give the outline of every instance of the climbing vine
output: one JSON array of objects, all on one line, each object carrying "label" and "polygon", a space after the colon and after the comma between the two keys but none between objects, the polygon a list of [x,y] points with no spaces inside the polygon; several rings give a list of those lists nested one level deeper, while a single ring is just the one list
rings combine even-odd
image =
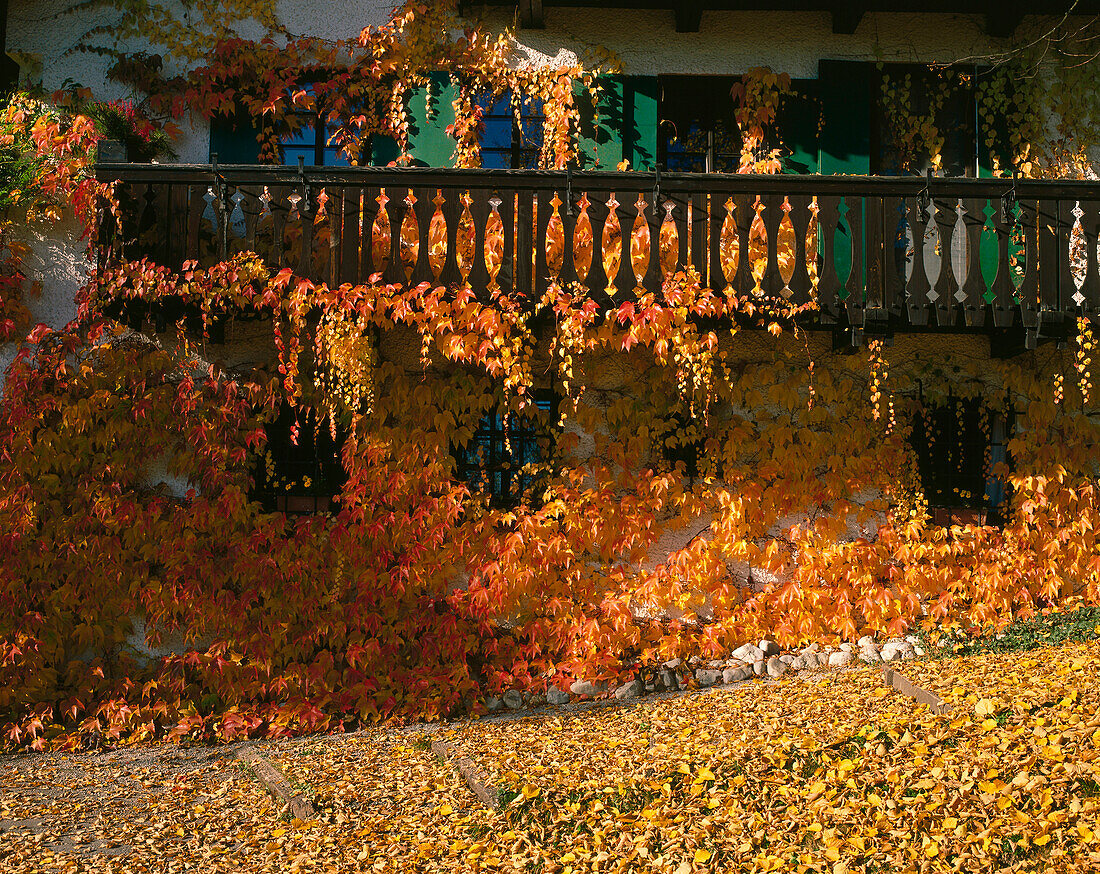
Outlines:
[{"label": "climbing vine", "polygon": [[[1090,416],[1092,325],[1079,323],[1076,347],[993,362],[973,338],[871,345],[870,356],[834,356],[822,338],[788,330],[795,311],[783,298],[707,287],[694,273],[670,269],[662,288],[600,306],[581,287],[552,284],[539,301],[493,289],[483,301],[467,285],[317,284],[245,252],[210,267],[188,262],[178,271],[115,253],[81,293],[79,322],[62,332],[38,328],[9,371],[0,420],[0,722],[9,744],[88,743],[158,736],[224,739],[346,727],[393,715],[429,718],[476,708],[484,691],[578,676],[609,679],[688,651],[717,655],[750,637],[772,633],[782,642],[964,624],[1001,625],[1014,616],[1100,600],[1100,511],[1096,425]],[[448,9],[405,7],[390,24],[350,44],[217,42],[211,66],[163,83],[165,104],[215,113],[239,107],[272,123],[292,124],[294,106],[332,113],[350,155],[374,133],[392,134],[407,154],[403,93],[431,70],[446,69],[458,86],[455,137],[459,163],[476,166],[479,96],[508,93],[542,100],[548,124],[542,163],[559,166],[576,146],[577,84],[599,91],[592,69],[518,71],[499,65],[504,42],[473,31],[451,42],[438,37]],[[934,522],[911,441],[920,416],[959,397],[982,399],[984,428],[1005,397],[1021,421],[995,471],[1010,487],[1004,525]],[[297,517],[266,509],[254,492],[271,425],[290,410],[292,441],[312,427],[342,440],[343,484],[326,513]],[[12,143],[42,161],[35,211],[72,202],[90,224],[93,203],[110,195],[86,173],[90,121],[43,112],[5,115]],[[525,422],[543,425],[540,460],[512,460],[541,474],[522,478],[518,503],[496,507],[457,464],[486,419],[498,420],[508,442]],[[248,319],[265,351],[247,368],[205,360],[211,325]],[[774,159],[759,149],[789,79],[760,70],[741,101],[760,126],[748,164]],[[200,315],[188,336],[184,317],[152,337],[122,328],[116,317],[171,308]],[[560,399],[549,411],[536,400],[548,390]],[[758,261],[751,237],[743,255]]]}]

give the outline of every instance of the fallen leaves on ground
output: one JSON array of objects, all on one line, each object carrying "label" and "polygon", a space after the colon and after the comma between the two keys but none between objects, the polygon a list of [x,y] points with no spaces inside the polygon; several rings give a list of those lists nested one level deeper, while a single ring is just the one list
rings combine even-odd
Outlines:
[{"label": "fallen leaves on ground", "polygon": [[[482,871],[786,871],[802,872],[1093,871],[1100,866],[1100,642],[1017,655],[992,655],[903,665],[903,673],[955,706],[942,717],[883,685],[879,671],[868,668],[634,703],[448,726],[437,733],[488,776],[505,804],[500,812],[485,810],[452,767],[430,753],[428,735],[393,728],[265,745],[263,751],[313,802],[320,816],[310,823],[280,821],[277,806],[227,756],[169,780],[155,767],[136,771],[128,808],[94,803],[82,841],[110,835],[126,852],[117,856],[83,853],[78,846],[49,850],[50,836],[8,833],[0,843],[0,868],[6,871]],[[0,820],[77,814],[33,807],[26,769],[11,756],[0,765]],[[41,769],[58,757],[39,757]]]}]

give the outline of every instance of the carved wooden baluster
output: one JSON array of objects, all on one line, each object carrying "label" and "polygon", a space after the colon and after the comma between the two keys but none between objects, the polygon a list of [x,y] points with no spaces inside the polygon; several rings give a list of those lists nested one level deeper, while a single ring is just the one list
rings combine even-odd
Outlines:
[{"label": "carved wooden baluster", "polygon": [[473,224],[474,238],[473,260],[468,280],[470,285],[479,299],[488,300],[488,289],[490,282],[490,276],[486,265],[485,254],[486,229],[490,211],[489,200],[490,192],[484,189],[476,189],[471,191],[470,213]]},{"label": "carved wooden baluster", "polygon": [[757,218],[755,195],[738,195],[731,199],[734,201],[733,224],[736,231],[736,247],[737,255],[736,270],[730,280],[730,284],[736,293],[745,296],[755,293],[756,288],[756,279],[753,273],[753,264],[750,252],[751,246],[752,228]]},{"label": "carved wooden baluster", "polygon": [[1095,318],[1100,312],[1100,273],[1097,261],[1097,244],[1100,233],[1100,201],[1081,201],[1080,206],[1082,211],[1081,226],[1086,252],[1086,265],[1084,281],[1080,290],[1076,292],[1075,301],[1082,309],[1082,314],[1090,318]]},{"label": "carved wooden baluster", "polygon": [[562,224],[563,246],[562,263],[558,278],[560,284],[565,287],[577,282],[577,274],[574,259],[574,248],[573,244],[578,216],[575,197],[569,189],[563,196],[574,199],[572,203],[563,203],[559,210],[560,219]]},{"label": "carved wooden baluster", "polygon": [[818,196],[818,231],[821,254],[817,295],[822,321],[826,323],[835,323],[839,318],[842,302],[839,296],[841,286],[837,273],[834,247],[840,218],[839,213],[840,198],[836,196]]},{"label": "carved wooden baluster", "polygon": [[[340,188],[339,215],[340,232],[338,249],[335,253],[337,284],[348,283],[355,285],[361,282],[359,271],[360,259],[359,245],[361,238],[360,215],[362,189],[346,184]],[[333,222],[337,222],[337,214],[333,211]]]},{"label": "carved wooden baluster", "polygon": [[905,311],[905,257],[912,231],[908,226],[904,199],[896,196],[883,197],[883,225],[882,229],[883,249],[882,263],[884,296],[883,305],[892,319],[901,319]]},{"label": "carved wooden baluster", "polygon": [[418,187],[412,190],[413,209],[409,212],[415,217],[417,244],[409,281],[411,286],[416,286],[423,282],[433,283],[435,279],[432,263],[433,258],[432,247],[432,224],[437,208],[435,199],[438,195],[438,189]]},{"label": "carved wooden baluster", "polygon": [[535,202],[530,190],[519,190],[518,194],[514,230],[515,248],[514,257],[515,279],[515,294],[533,297],[533,288],[532,255],[534,246],[533,233],[533,223],[535,216]]},{"label": "carved wooden baluster", "polygon": [[656,220],[648,215],[649,203],[640,191],[633,205],[634,216],[629,238],[629,255],[630,277],[635,282],[634,291],[636,296],[656,288],[659,284],[657,277],[657,267],[654,249],[654,231],[652,227]]},{"label": "carved wooden baluster", "polygon": [[1038,324],[1040,271],[1039,258],[1039,202],[1033,199],[1020,201],[1020,229],[1024,242],[1024,274],[1017,291],[1022,325],[1029,330],[1035,328]]},{"label": "carved wooden baluster", "polygon": [[567,244],[571,250],[577,283],[589,288],[589,278],[595,258],[596,246],[592,220],[589,214],[590,204],[588,193],[584,192],[575,207],[576,213],[574,231],[566,236]]},{"label": "carved wooden baluster", "polygon": [[[662,282],[667,282],[687,260],[687,256],[689,229],[686,225],[686,217],[677,217],[675,213],[677,205],[670,197],[661,204],[662,214],[658,239],[658,257]],[[681,209],[681,216],[685,210]]]},{"label": "carved wooden baluster", "polygon": [[1010,247],[1012,232],[1012,214],[1005,215],[1005,210],[1012,208],[1006,204],[1004,208],[993,209],[992,222],[997,244],[997,270],[990,290],[993,296],[992,307],[993,326],[1000,328],[1010,328],[1014,321],[1016,304],[1015,297],[1015,288],[1012,281],[1012,271]]},{"label": "carved wooden baluster", "polygon": [[500,282],[504,260],[505,245],[504,224],[500,214],[504,202],[496,191],[490,193],[487,202],[490,211],[486,219],[482,255],[487,275],[487,292],[501,292]]},{"label": "carved wooden baluster", "polygon": [[1060,232],[1058,218],[1058,201],[1038,201],[1037,229],[1038,239],[1039,292],[1040,312],[1057,311],[1059,307],[1059,296],[1058,285],[1064,268],[1063,263],[1068,257],[1068,251],[1063,249],[1061,244],[1063,236]]},{"label": "carved wooden baluster", "polygon": [[500,202],[495,209],[500,222],[501,245],[500,264],[496,279],[497,284],[503,293],[510,296],[514,294],[515,286],[515,233],[516,193],[514,189],[500,189],[495,196]]},{"label": "carved wooden baluster", "polygon": [[939,238],[940,260],[940,270],[935,286],[934,305],[938,326],[945,327],[954,325],[954,316],[959,288],[959,283],[956,277],[953,263],[954,235],[958,219],[957,206],[957,199],[938,197],[933,200],[936,209],[935,222]]},{"label": "carved wooden baluster", "polygon": [[844,203],[848,207],[845,218],[849,233],[849,241],[851,248],[851,269],[845,284],[847,295],[844,302],[850,325],[862,326],[865,304],[865,284],[864,199],[859,196],[847,196]]},{"label": "carved wooden baluster", "polygon": [[[866,223],[866,244],[865,253],[866,279],[864,305],[866,309],[881,310],[885,309],[885,279],[886,273],[884,237],[884,223],[887,219],[882,197],[872,195],[863,198]],[[882,315],[876,312],[876,318]]]},{"label": "carved wooden baluster", "polygon": [[760,287],[764,294],[773,299],[781,298],[786,285],[781,273],[778,260],[780,246],[779,235],[785,214],[783,207],[784,198],[777,194],[767,194],[761,198],[763,208],[761,214],[766,241],[766,262],[764,272],[760,280]]},{"label": "carved wooden baluster", "polygon": [[[547,250],[550,243],[548,232],[551,219],[556,215],[561,202],[556,192],[543,188],[538,191],[537,196],[535,242],[535,284],[533,299],[539,299],[556,272],[551,270]],[[560,217],[554,227],[555,236],[560,238],[564,246],[564,238],[560,236]],[[558,270],[560,270],[560,258],[555,256]]]},{"label": "carved wooden baluster", "polygon": [[456,188],[449,188],[440,191],[444,201],[441,207],[446,226],[446,256],[438,282],[445,287],[453,287],[462,283],[462,276],[459,264],[459,235],[464,206],[462,200],[464,192]]},{"label": "carved wooden baluster", "polygon": [[987,303],[985,299],[986,285],[982,274],[980,256],[981,238],[986,222],[985,208],[987,203],[986,198],[967,198],[962,201],[964,212],[963,218],[965,233],[966,255],[966,272],[962,282],[959,299],[963,307],[965,323],[968,327],[980,327],[985,324]]},{"label": "carved wooden baluster", "polygon": [[300,276],[317,279],[313,253],[314,221],[318,211],[318,202],[319,190],[310,185],[302,184],[299,189],[300,198],[296,206],[301,230],[301,245],[298,270]]},{"label": "carved wooden baluster", "polygon": [[929,314],[932,301],[929,296],[931,284],[927,275],[925,263],[926,251],[926,239],[930,217],[919,197],[911,197],[906,200],[907,220],[913,252],[906,284],[905,304],[909,323],[913,325],[922,326],[929,324]]},{"label": "carved wooden baluster", "polygon": [[686,266],[689,262],[694,268],[704,286],[713,288],[708,272],[709,264],[709,199],[706,193],[694,193],[689,196],[690,211],[686,217],[688,229],[687,239],[689,254],[681,262]]},{"label": "carved wooden baluster", "polygon": [[202,252],[200,241],[203,237],[202,230],[202,217],[207,206],[206,197],[208,186],[204,184],[193,184],[189,186],[188,207],[188,220],[184,260],[198,259]]},{"label": "carved wooden baluster", "polygon": [[617,297],[629,287],[625,285],[629,261],[628,241],[625,237],[619,211],[619,204],[613,191],[606,201],[607,214],[602,225],[601,240],[601,263],[606,280],[606,293],[613,298]]},{"label": "carved wooden baluster", "polygon": [[384,280],[390,268],[391,262],[392,238],[395,232],[395,223],[390,211],[391,198],[387,189],[383,187],[376,196],[369,198],[371,212],[369,225],[364,223],[366,236],[363,247],[365,258],[369,257],[370,271],[367,275],[378,275],[379,280]]},{"label": "carved wooden baluster", "polygon": [[243,196],[240,202],[240,209],[243,216],[243,234],[242,245],[246,250],[259,254],[259,243],[258,238],[260,218],[264,205],[261,201],[262,189],[256,186],[242,186],[237,190]]},{"label": "carved wooden baluster", "polygon": [[589,295],[602,306],[612,306],[615,290],[605,271],[605,233],[610,217],[608,205],[611,194],[606,191],[587,190],[584,195],[588,202],[586,213],[592,225],[592,260],[587,274],[586,283]]},{"label": "carved wooden baluster", "polygon": [[[707,252],[709,285],[716,291],[726,292],[732,288],[731,282],[736,272],[736,267],[731,263],[729,267],[730,275],[726,276],[727,265],[723,263],[736,238],[736,225],[732,216],[735,206],[731,196],[723,200],[720,195],[711,194],[709,198],[709,219]],[[723,237],[730,240],[730,249],[723,250]]]},{"label": "carved wooden baluster", "polygon": [[459,199],[461,207],[456,223],[456,242],[455,255],[458,269],[461,279],[461,283],[465,286],[469,286],[469,278],[476,259],[476,231],[470,206],[472,201],[469,191],[463,191]]},{"label": "carved wooden baluster", "polygon": [[1072,200],[1061,200],[1056,203],[1057,227],[1057,255],[1059,267],[1057,275],[1057,294],[1055,307],[1060,313],[1071,312],[1077,306],[1074,298],[1077,288],[1073,273],[1073,261],[1071,254],[1073,231],[1076,221],[1075,211],[1076,202]]},{"label": "carved wooden baluster", "polygon": [[790,295],[790,301],[794,306],[801,307],[811,302],[812,283],[808,270],[807,236],[813,216],[811,209],[812,195],[791,195],[788,199],[789,209],[787,213],[787,219],[790,223],[794,236],[793,271],[787,284]]}]

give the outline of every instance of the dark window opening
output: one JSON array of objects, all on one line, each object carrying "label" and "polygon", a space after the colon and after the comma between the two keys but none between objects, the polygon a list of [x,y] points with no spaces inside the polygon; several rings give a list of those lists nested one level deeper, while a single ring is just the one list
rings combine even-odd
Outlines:
[{"label": "dark window opening", "polygon": [[731,90],[740,78],[735,76],[701,76],[670,75],[658,77],[658,162],[662,169],[671,172],[736,172],[740,165],[742,138],[735,117],[735,105]]},{"label": "dark window opening", "polygon": [[512,92],[508,91],[494,99],[491,95],[483,95],[479,101],[483,111],[482,118],[481,151],[482,167],[486,169],[536,169],[539,165],[539,159],[542,148],[545,117],[541,100],[520,97],[519,116],[517,121]]},{"label": "dark window opening", "polygon": [[267,444],[257,463],[253,499],[259,501],[267,512],[283,512],[289,514],[310,514],[336,511],[334,499],[341,491],[346,480],[341,454],[345,436],[338,427],[334,439],[327,420],[318,422],[312,411],[296,410],[284,404],[277,418],[265,426]]},{"label": "dark window opening", "polygon": [[[735,87],[742,79],[738,76],[718,76],[663,75],[658,78],[658,162],[662,170],[676,172],[714,172],[735,173],[740,169],[743,143],[742,133],[736,119]],[[792,80],[790,92],[781,95],[774,122],[767,127],[759,158],[776,151],[780,154],[784,172],[808,173],[817,170],[817,142],[820,107],[816,80]]]},{"label": "dark window opening", "polygon": [[469,443],[455,450],[457,477],[467,483],[474,493],[488,493],[491,507],[516,507],[534,493],[549,474],[553,442],[551,427],[556,418],[557,398],[551,390],[540,390],[535,393],[535,409],[519,414],[509,414],[506,421],[497,410],[484,416]]},{"label": "dark window opening", "polygon": [[915,417],[911,434],[912,445],[916,454],[921,483],[933,523],[939,525],[962,524],[966,523],[1000,525],[1004,523],[1009,494],[1008,484],[997,476],[996,465],[1012,462],[1006,450],[1014,424],[1013,410],[991,411],[982,407],[979,399],[949,399],[945,402],[927,407]]},{"label": "dark window opening", "polygon": [[[885,64],[882,69],[872,101],[871,118],[871,173],[877,175],[923,174],[932,165],[931,154],[914,153],[915,147],[925,145],[917,139],[913,119],[930,119],[942,140],[940,151],[942,173],[947,176],[976,176],[978,171],[979,151],[976,129],[975,78],[974,72],[955,69],[934,70],[919,64]],[[903,110],[895,115],[887,110],[888,97],[882,86],[887,83],[898,89],[896,99],[905,101]]]}]

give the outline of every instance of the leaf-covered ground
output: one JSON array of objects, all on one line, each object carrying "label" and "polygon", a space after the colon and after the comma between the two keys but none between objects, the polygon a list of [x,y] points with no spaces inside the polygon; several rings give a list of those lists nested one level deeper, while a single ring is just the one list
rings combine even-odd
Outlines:
[{"label": "leaf-covered ground", "polygon": [[[979,871],[1096,871],[1100,858],[1100,641],[1016,654],[991,654],[906,664],[903,673],[956,706],[943,717],[883,686],[880,673],[869,668],[612,706],[540,713],[532,717],[451,725],[432,733],[392,728],[259,746],[313,800],[320,818],[308,823],[280,821],[278,808],[224,748],[186,751],[168,747],[66,756],[21,754],[0,759],[0,867],[5,871],[459,871],[463,870],[602,871]],[[497,814],[484,808],[451,766],[432,755],[428,740],[443,737],[487,776],[506,805]]]}]

